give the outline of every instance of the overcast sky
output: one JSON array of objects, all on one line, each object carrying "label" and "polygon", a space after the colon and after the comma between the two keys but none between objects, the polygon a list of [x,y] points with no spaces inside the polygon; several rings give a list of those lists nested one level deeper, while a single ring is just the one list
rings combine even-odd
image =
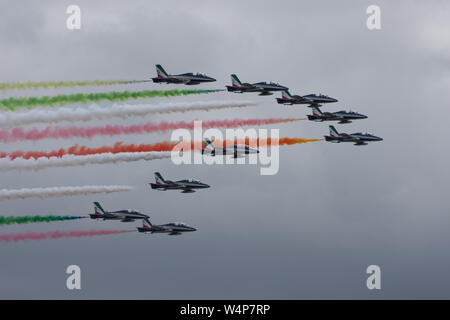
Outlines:
[{"label": "overcast sky", "polygon": [[[292,94],[326,93],[340,101],[322,108],[331,111],[350,109],[368,115],[368,119],[336,127],[343,132],[369,131],[385,140],[362,147],[321,142],[281,147],[279,174],[261,177],[258,165],[192,165],[176,166],[169,160],[1,173],[2,188],[11,188],[96,184],[124,184],[136,187],[133,192],[42,200],[32,199],[0,202],[0,214],[18,216],[40,214],[83,215],[93,212],[92,201],[99,200],[107,210],[133,208],[150,215],[154,224],[183,221],[199,229],[195,232],[176,237],[132,233],[99,237],[0,244],[0,298],[200,299],[401,298],[450,298],[449,218],[449,164],[450,5],[448,1],[351,1],[123,1],[0,1],[0,82],[20,81],[146,79],[155,75],[154,64],[161,63],[169,73],[204,72],[218,80],[201,88],[222,88],[230,82],[229,75],[234,72],[245,82],[275,81],[289,87]],[[227,100],[251,100],[260,103],[257,107],[204,113],[200,112],[92,122],[84,125],[115,123],[135,124],[149,121],[281,117],[303,117],[311,111],[303,106],[286,107],[276,104],[274,97],[225,93],[173,98],[169,101]],[[131,143],[151,143],[170,139],[170,133],[128,136],[30,142],[1,145],[1,150],[50,150],[79,143],[90,146],[112,145],[116,140]],[[95,222],[87,219],[60,223],[0,226],[1,234],[28,231],[110,229],[132,229],[141,223]],[[153,191],[148,187],[156,170],[169,179],[197,178],[213,187],[190,194]],[[176,88],[147,83],[109,87],[1,92],[1,97],[99,91]],[[280,129],[280,137],[321,138],[328,133],[327,124],[303,121],[269,127]],[[82,267],[82,291],[67,291],[65,268],[72,263]],[[81,31],[66,30],[66,7],[72,3],[81,6]],[[366,7],[377,3],[381,9],[381,30],[369,31],[366,26]],[[373,264],[381,266],[381,291],[366,289],[366,267]],[[132,102],[142,104],[169,100],[160,98]]]}]

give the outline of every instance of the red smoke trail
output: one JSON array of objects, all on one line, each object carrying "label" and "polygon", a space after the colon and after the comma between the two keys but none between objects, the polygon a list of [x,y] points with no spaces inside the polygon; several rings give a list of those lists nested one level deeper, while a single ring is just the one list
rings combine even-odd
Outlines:
[{"label": "red smoke trail", "polygon": [[[114,154],[128,152],[126,153],[143,152],[156,152],[171,151],[180,142],[171,142],[165,141],[153,144],[142,144],[138,145],[132,144],[123,144],[122,142],[118,142],[111,146],[104,146],[96,148],[91,148],[84,146],[75,145],[67,149],[61,148],[61,149],[48,152],[36,151],[22,152],[24,151],[16,151],[9,153],[4,152],[0,154],[0,158],[4,158],[8,157],[12,160],[19,158],[29,159],[32,158],[36,159],[41,158],[61,157],[68,154],[73,155],[89,155],[106,153],[110,153]],[[283,137],[285,138],[279,138],[278,145],[289,145],[318,141],[322,139],[307,139]],[[245,139],[245,144],[252,146],[253,145],[264,147],[268,146],[277,144],[269,138],[267,138],[267,143],[259,138],[255,139]],[[194,142],[182,142],[178,147],[183,146],[183,151],[195,150]],[[221,141],[213,141],[216,146],[221,146]],[[202,148],[204,148],[204,143],[201,141]]]},{"label": "red smoke trail", "polygon": [[0,242],[15,242],[27,240],[32,240],[55,239],[71,237],[84,237],[116,234],[130,232],[134,232],[134,230],[92,230],[90,231],[54,231],[37,233],[35,232],[21,233],[0,235]]},{"label": "red smoke trail", "polygon": [[[67,139],[75,137],[91,139],[96,136],[103,135],[111,136],[123,134],[139,134],[159,132],[163,132],[183,128],[193,130],[194,122],[164,122],[158,124],[152,123],[125,126],[121,125],[111,125],[91,127],[85,127],[69,126],[63,127],[59,126],[53,127],[50,126],[43,129],[39,129],[35,128],[26,130],[22,128],[14,128],[10,130],[0,130],[0,142],[7,143],[28,140],[35,141],[43,139]],[[268,119],[251,119],[215,120],[202,122],[202,127],[206,129],[215,127],[234,128],[242,126],[257,126],[283,123],[301,120],[297,118],[270,118]]]}]

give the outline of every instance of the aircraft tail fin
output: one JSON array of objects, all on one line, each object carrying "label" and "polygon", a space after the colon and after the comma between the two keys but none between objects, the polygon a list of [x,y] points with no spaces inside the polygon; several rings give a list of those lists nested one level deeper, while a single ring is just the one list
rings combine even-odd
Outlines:
[{"label": "aircraft tail fin", "polygon": [[152,227],[152,223],[150,222],[149,218],[145,218],[144,220],[143,218],[143,227],[146,228],[150,228]]},{"label": "aircraft tail fin", "polygon": [[160,64],[156,64],[158,65],[154,65],[156,66],[156,70],[159,78],[167,78],[168,76],[167,72],[164,69]]},{"label": "aircraft tail fin", "polygon": [[105,212],[105,211],[102,207],[99,202],[94,202],[95,210],[95,214],[104,214]]},{"label": "aircraft tail fin", "polygon": [[232,86],[242,86],[242,84],[240,80],[239,79],[236,74],[231,74],[231,78]]},{"label": "aircraft tail fin", "polygon": [[340,136],[340,135],[336,129],[333,125],[331,125],[329,126],[330,132],[330,136],[332,137],[336,137]]},{"label": "aircraft tail fin", "polygon": [[283,92],[282,90],[282,98],[287,99],[291,99],[292,97],[292,96],[289,92],[288,90],[284,90]]},{"label": "aircraft tail fin", "polygon": [[162,176],[159,172],[155,172],[154,174],[155,176],[156,184],[164,184],[165,182],[164,178]]},{"label": "aircraft tail fin", "polygon": [[313,114],[314,116],[318,116],[322,115],[322,112],[319,107],[313,107]]},{"label": "aircraft tail fin", "polygon": [[207,138],[206,137],[204,141],[205,145],[205,149],[212,150],[216,149],[215,148],[212,142]]}]

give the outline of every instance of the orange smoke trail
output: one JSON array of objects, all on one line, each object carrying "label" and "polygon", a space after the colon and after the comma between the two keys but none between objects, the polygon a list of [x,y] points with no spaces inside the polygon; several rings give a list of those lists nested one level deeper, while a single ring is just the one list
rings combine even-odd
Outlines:
[{"label": "orange smoke trail", "polygon": [[[204,142],[172,142],[166,141],[153,144],[123,144],[122,142],[118,142],[111,146],[104,146],[96,148],[90,148],[86,146],[82,146],[76,145],[72,146],[67,149],[62,148],[60,149],[47,152],[39,151],[30,151],[26,152],[22,151],[16,151],[9,153],[0,153],[0,158],[4,158],[8,157],[12,160],[19,158],[30,159],[47,158],[56,157],[60,158],[65,155],[89,155],[107,153],[112,153],[112,154],[128,152],[158,152],[171,151],[178,144],[178,150],[181,146],[184,151],[191,151],[189,150],[200,151],[199,145],[204,149]],[[253,139],[246,138],[244,144],[251,146],[264,147],[277,145],[277,143],[270,138],[266,140],[261,138]],[[308,139],[283,137],[278,140],[278,146],[299,144],[317,141],[322,139]],[[224,141],[214,140],[214,146],[225,146]],[[240,142],[236,139],[234,142],[228,141],[230,145]]]}]

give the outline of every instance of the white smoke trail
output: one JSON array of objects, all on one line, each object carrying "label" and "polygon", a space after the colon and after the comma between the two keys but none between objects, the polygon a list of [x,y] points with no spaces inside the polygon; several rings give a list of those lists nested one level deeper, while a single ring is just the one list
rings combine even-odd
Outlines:
[{"label": "white smoke trail", "polygon": [[60,158],[58,157],[31,159],[16,158],[15,160],[10,160],[6,158],[0,159],[0,171],[21,170],[38,170],[53,167],[58,167],[81,166],[93,164],[103,164],[110,163],[127,162],[143,160],[149,161],[170,158],[172,153],[168,152],[138,152],[136,153],[119,153],[115,154],[111,153],[98,154],[81,156],[75,155],[65,155]]},{"label": "white smoke trail", "polygon": [[111,106],[102,106],[94,104],[86,107],[81,107],[41,108],[37,108],[30,110],[10,111],[0,112],[0,127],[7,127],[31,124],[40,123],[53,123],[63,121],[88,121],[116,117],[125,118],[133,116],[144,116],[150,114],[195,111],[208,111],[210,110],[252,106],[256,103],[247,101],[201,101],[199,102],[163,103],[155,104],[114,104]]},{"label": "white smoke trail", "polygon": [[59,197],[79,195],[83,195],[101,193],[107,193],[118,192],[131,191],[134,187],[123,185],[105,185],[103,186],[90,185],[86,186],[69,186],[59,187],[37,188],[9,189],[0,189],[0,201],[8,200],[21,199],[33,197],[38,197],[42,199],[53,197]]}]

